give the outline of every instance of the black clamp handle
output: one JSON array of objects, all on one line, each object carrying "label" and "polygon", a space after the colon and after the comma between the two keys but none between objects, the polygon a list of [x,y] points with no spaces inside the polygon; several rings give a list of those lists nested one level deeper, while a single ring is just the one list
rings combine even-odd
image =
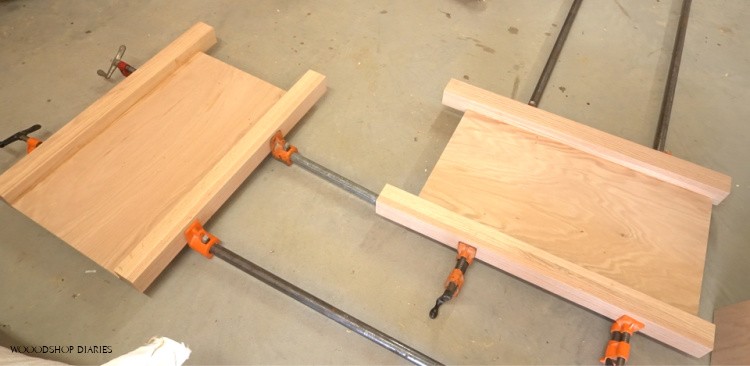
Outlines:
[{"label": "black clamp handle", "polygon": [[0,148],[3,148],[13,142],[18,141],[26,141],[30,138],[27,136],[31,133],[41,129],[41,125],[36,124],[26,129],[21,131],[20,131],[1,141],[0,142]]}]

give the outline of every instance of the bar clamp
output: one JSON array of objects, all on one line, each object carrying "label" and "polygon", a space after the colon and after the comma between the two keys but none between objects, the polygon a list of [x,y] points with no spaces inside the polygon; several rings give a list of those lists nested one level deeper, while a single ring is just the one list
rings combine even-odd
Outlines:
[{"label": "bar clamp", "polygon": [[465,243],[459,241],[457,250],[456,263],[454,268],[449,275],[445,283],[445,291],[436,301],[435,306],[430,310],[429,315],[432,319],[437,318],[439,308],[442,304],[457,296],[463,285],[465,272],[472,263],[476,255],[476,248]]}]

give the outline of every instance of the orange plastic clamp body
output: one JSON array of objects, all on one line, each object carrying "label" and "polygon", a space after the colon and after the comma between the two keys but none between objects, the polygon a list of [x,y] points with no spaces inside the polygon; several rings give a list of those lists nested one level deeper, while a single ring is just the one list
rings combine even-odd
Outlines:
[{"label": "orange plastic clamp body", "polygon": [[476,248],[465,243],[459,242],[457,250],[457,259],[459,259],[464,256],[469,264],[473,264],[472,263],[475,258],[476,254]]},{"label": "orange plastic clamp body", "polygon": [[31,137],[29,137],[26,142],[27,142],[27,154],[31,153],[31,152],[39,146],[42,142],[41,140]]},{"label": "orange plastic clamp body", "polygon": [[[465,243],[459,242],[457,250],[457,255],[456,259],[465,258],[468,264],[471,265],[476,255],[476,248]],[[445,284],[446,288],[450,283],[455,283],[457,287],[455,292],[453,295],[454,299],[458,295],[464,283],[464,273],[458,268],[454,268],[449,275]]]},{"label": "orange plastic clamp body", "polygon": [[[621,341],[610,339],[605,350],[605,356],[599,360],[602,363],[606,363],[607,360],[617,361],[618,357],[628,361],[631,348],[629,341]],[[616,332],[627,333],[631,336],[636,332],[645,327],[644,324],[627,315],[623,315],[614,322],[610,329],[611,334]]]},{"label": "orange plastic clamp body", "polygon": [[201,224],[199,220],[196,219],[185,231],[185,237],[190,248],[196,251],[209,259],[213,257],[211,250],[212,246],[220,242],[218,238],[206,231]]},{"label": "orange plastic clamp body", "polygon": [[462,271],[456,268],[452,270],[447,279],[445,283],[445,287],[446,287],[451,283],[455,283],[457,287],[457,288],[453,296],[454,297],[458,296],[458,292],[459,293],[464,282],[464,275]]},{"label": "orange plastic clamp body", "polygon": [[295,153],[299,151],[295,146],[291,146],[286,150],[286,142],[283,135],[281,131],[277,131],[275,135],[272,138],[270,142],[272,156],[277,159],[283,162],[287,165],[292,165],[291,156]]}]

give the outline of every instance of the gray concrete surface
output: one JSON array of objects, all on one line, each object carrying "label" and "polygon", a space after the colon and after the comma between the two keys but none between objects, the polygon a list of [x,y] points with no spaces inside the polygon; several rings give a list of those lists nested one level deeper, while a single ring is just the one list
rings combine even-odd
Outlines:
[{"label": "gray concrete surface", "polygon": [[[37,123],[44,125],[41,137],[48,137],[119,81],[108,82],[96,75],[121,43],[128,44],[127,60],[138,66],[199,19],[214,26],[220,41],[209,54],[282,87],[288,87],[309,67],[329,76],[329,91],[290,136],[306,155],[378,192],[386,182],[416,193],[420,189],[459,120],[459,114],[440,105],[441,91],[450,77],[463,78],[479,86],[522,101],[528,100],[571,1],[427,0],[403,1],[15,1],[0,1],[0,136]],[[460,298],[444,307],[436,321],[426,316],[455,257],[452,251],[375,215],[371,207],[298,169],[267,159],[212,220],[208,227],[231,248],[277,274],[439,360],[453,364],[593,364],[602,355],[610,321],[481,263],[472,267]],[[221,262],[207,260],[188,250],[182,252],[145,295],[135,291],[5,204],[0,208],[0,345],[110,345],[113,354],[52,355],[48,358],[79,364],[96,364],[135,348],[156,334],[186,342],[193,350],[190,364],[403,364],[403,360]],[[750,72],[750,1],[694,2],[667,147],[675,155],[728,174],[734,177],[732,194],[713,212],[700,315],[710,320],[714,308],[750,298],[747,274],[750,202],[749,148]],[[540,107],[645,145],[652,141],[681,1],[586,0],[581,10]],[[633,340],[632,364],[706,364],[710,358],[695,359],[640,335]],[[19,143],[0,151],[0,172],[25,155]]]}]

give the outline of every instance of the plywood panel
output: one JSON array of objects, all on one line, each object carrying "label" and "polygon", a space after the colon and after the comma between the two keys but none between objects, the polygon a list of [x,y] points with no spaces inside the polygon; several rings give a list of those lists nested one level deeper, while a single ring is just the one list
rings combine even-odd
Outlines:
[{"label": "plywood panel", "polygon": [[526,130],[540,136],[549,138],[606,160],[616,163],[645,174],[709,197],[714,204],[718,204],[729,194],[731,187],[731,178],[726,175],[613,135],[598,130],[554,114],[487,91],[458,80],[452,79],[445,88],[443,96],[443,104],[462,111],[471,110]]},{"label": "plywood panel", "polygon": [[696,357],[701,357],[713,349],[714,325],[709,322],[635,290],[627,286],[551,254],[545,251],[450,210],[391,186],[387,186],[381,192],[375,205],[378,214],[444,244],[454,248],[462,241],[477,248],[477,258],[491,265],[611,319],[615,319],[625,314],[635,317],[647,326],[640,332]]},{"label": "plywood panel", "polygon": [[740,303],[727,306],[716,310],[714,317],[714,321],[716,325],[716,339],[715,348],[711,356],[711,365],[750,365],[750,301],[745,301]]},{"label": "plywood panel", "polygon": [[112,270],[175,203],[199,181],[202,177],[230,148],[283,94],[283,90],[201,53],[125,113],[95,139],[82,148],[15,203],[14,207],[107,269]]},{"label": "plywood panel", "polygon": [[11,204],[48,174],[98,135],[123,113],[190,59],[198,52],[205,51],[217,42],[213,27],[203,23],[197,23],[147,62],[140,66],[137,71],[114,87],[105,95],[87,108],[36,149],[32,155],[27,155],[0,176],[0,198]]},{"label": "plywood panel", "polygon": [[488,225],[538,248],[684,310],[696,314],[698,308],[712,204],[707,197],[578,150],[564,144],[468,111],[461,121],[421,192],[420,196],[462,215]]},{"label": "plywood panel", "polygon": [[[288,92],[197,51],[216,41],[212,27],[198,23],[118,86],[87,109],[42,145],[45,149],[36,151],[0,177],[0,194],[8,203],[99,264],[132,284],[141,291],[145,290],[185,244],[183,231],[195,219],[206,222],[270,152],[270,138],[278,130],[287,133],[325,92],[325,76],[309,70]],[[39,168],[28,166],[31,161],[39,161]]]},{"label": "plywood panel", "polygon": [[144,290],[166,266],[185,244],[182,235],[188,224],[197,218],[202,222],[206,222],[263,160],[270,152],[270,139],[275,132],[280,130],[284,134],[288,133],[292,128],[326,91],[325,76],[310,70],[305,73],[252,127],[249,131],[232,144],[231,149],[203,175],[199,182],[174,205],[136,246],[115,268],[116,273],[129,281],[138,289]]}]

